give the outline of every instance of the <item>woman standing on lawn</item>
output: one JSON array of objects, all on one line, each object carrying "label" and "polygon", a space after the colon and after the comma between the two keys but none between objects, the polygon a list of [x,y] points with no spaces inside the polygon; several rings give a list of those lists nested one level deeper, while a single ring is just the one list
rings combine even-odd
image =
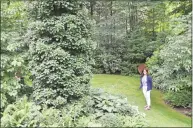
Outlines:
[{"label": "woman standing on lawn", "polygon": [[151,110],[150,109],[151,104],[150,93],[152,89],[152,80],[151,76],[148,75],[148,70],[149,69],[145,68],[144,69],[141,76],[140,81],[140,88],[144,89],[143,90],[143,93],[146,100],[147,105],[143,107],[147,110]]}]

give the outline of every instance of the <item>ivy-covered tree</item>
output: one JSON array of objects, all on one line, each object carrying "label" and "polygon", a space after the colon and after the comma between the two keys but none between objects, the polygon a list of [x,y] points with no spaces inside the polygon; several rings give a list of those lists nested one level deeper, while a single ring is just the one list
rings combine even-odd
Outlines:
[{"label": "ivy-covered tree", "polygon": [[46,0],[42,1],[36,1],[31,4],[29,11],[33,22],[29,26],[28,32],[26,35],[29,46],[29,57],[30,61],[29,65],[33,76],[33,83],[34,93],[33,91],[34,100],[38,104],[46,104],[49,106],[53,106],[58,107],[67,103],[74,99],[81,97],[89,92],[90,85],[89,82],[91,78],[91,66],[93,62],[91,57],[91,53],[94,47],[93,43],[90,37],[91,33],[90,32],[91,25],[89,19],[86,17],[87,11],[82,1],[70,0]]}]

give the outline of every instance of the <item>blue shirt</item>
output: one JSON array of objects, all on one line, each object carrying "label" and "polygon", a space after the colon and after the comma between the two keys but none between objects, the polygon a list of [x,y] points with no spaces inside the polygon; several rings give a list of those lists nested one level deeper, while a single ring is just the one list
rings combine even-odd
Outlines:
[{"label": "blue shirt", "polygon": [[[152,90],[152,80],[151,76],[147,75],[147,91]],[[143,86],[142,77],[140,77],[140,88],[144,87]]]}]

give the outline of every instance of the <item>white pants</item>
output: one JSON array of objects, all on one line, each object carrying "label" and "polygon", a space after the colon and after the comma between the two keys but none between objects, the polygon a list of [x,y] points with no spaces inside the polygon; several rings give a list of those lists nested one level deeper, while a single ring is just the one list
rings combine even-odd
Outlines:
[{"label": "white pants", "polygon": [[143,87],[143,93],[146,100],[147,105],[150,106],[151,106],[150,92],[152,90],[147,91],[147,86],[145,87]]}]

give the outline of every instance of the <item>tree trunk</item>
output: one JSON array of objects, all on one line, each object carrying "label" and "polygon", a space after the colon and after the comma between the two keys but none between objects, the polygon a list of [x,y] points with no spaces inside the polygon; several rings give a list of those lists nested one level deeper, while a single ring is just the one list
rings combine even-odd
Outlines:
[{"label": "tree trunk", "polygon": [[[106,9],[105,17],[106,21],[105,26],[105,32],[108,28],[109,30],[107,22],[108,20],[108,9],[107,11]],[[107,32],[108,33],[104,36],[106,36],[106,40],[109,44],[109,33]],[[105,3],[106,8],[107,10],[107,6],[108,7]]]},{"label": "tree trunk", "polygon": [[[129,12],[129,25],[130,29],[129,27],[131,33],[132,30],[131,29],[132,24],[131,26],[131,11],[130,2],[128,2]],[[127,26],[126,25],[126,27],[127,27]]]},{"label": "tree trunk", "polygon": [[[115,17],[114,19],[114,38],[113,39],[115,40],[116,34],[116,23],[115,25],[116,21],[115,23]],[[115,42],[115,41],[114,41],[114,42]]]},{"label": "tree trunk", "polygon": [[133,10],[134,10],[133,6],[133,2],[131,0],[129,3],[129,21],[130,27],[130,31],[133,31],[134,27],[134,17]]},{"label": "tree trunk", "polygon": [[152,33],[152,37],[153,35],[152,40],[155,41],[155,12],[153,11],[155,11],[153,7],[152,11],[153,15],[152,19],[153,17],[153,23],[152,28],[153,26],[152,30],[153,28]]},{"label": "tree trunk", "polygon": [[94,1],[92,0],[90,2],[90,13],[93,18],[94,5]]},{"label": "tree trunk", "polygon": [[113,10],[112,9],[113,5],[113,1],[111,0],[111,7],[110,5],[111,9],[110,11],[111,19],[111,30],[110,34],[111,32],[110,43],[112,43],[113,39],[112,40],[113,37],[112,32],[113,34],[112,29],[113,31],[112,27],[113,28],[112,20]]},{"label": "tree trunk", "polygon": [[125,29],[126,33],[126,36],[128,34],[127,29],[128,29],[127,26],[127,21],[128,23],[127,19],[127,15],[126,17],[126,22],[125,27],[126,25],[126,31]]},{"label": "tree trunk", "polygon": [[135,24],[138,24],[138,14],[137,7],[137,3],[135,6]]}]

